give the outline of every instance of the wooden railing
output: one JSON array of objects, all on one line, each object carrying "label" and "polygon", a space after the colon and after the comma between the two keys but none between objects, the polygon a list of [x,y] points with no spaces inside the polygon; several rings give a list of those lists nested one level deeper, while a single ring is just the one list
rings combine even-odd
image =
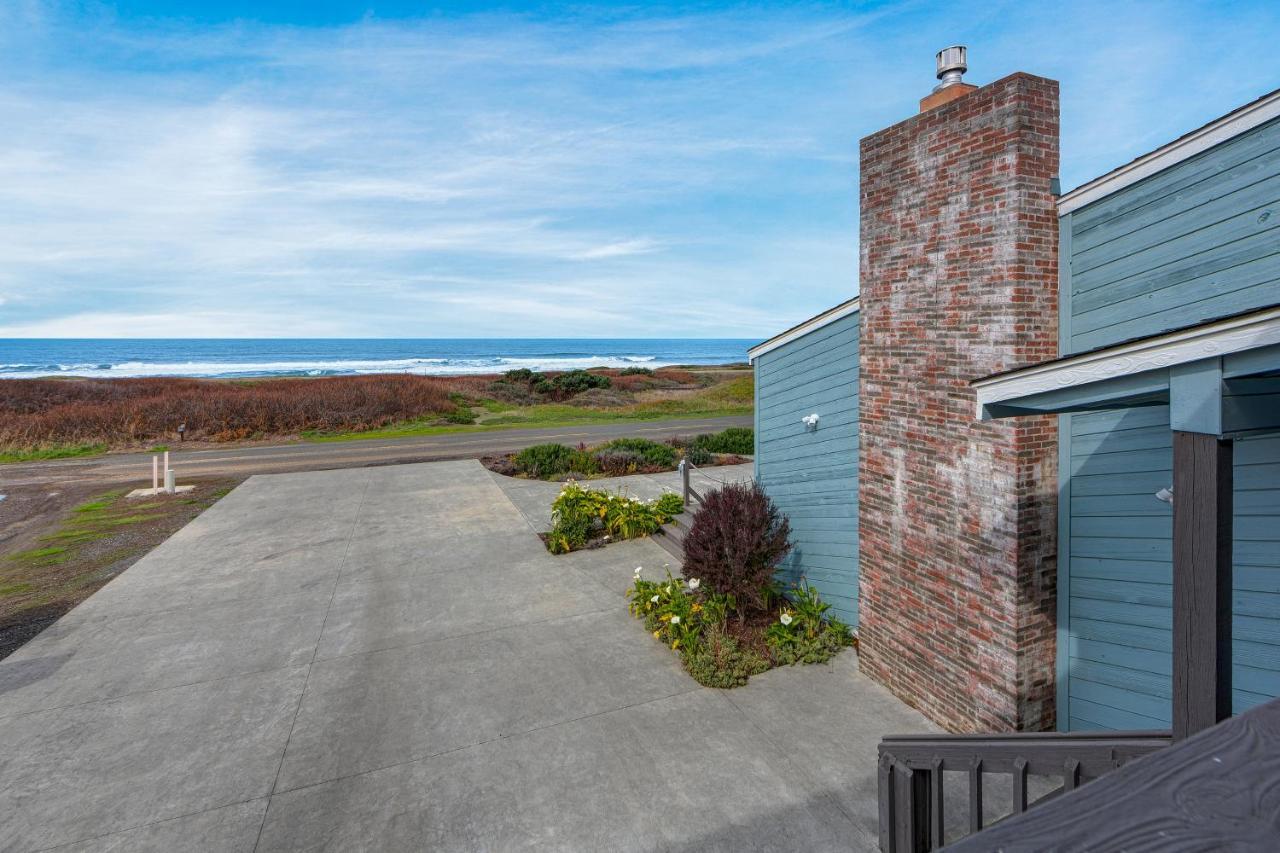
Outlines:
[{"label": "wooden railing", "polygon": [[[1027,733],[1000,735],[904,735],[884,737],[879,747],[879,825],[881,850],[887,853],[913,853],[941,848],[947,840],[945,773],[962,770],[967,778],[968,819],[966,833],[977,833],[984,828],[984,774],[1007,774],[1011,780],[1009,813],[1017,815],[1035,804],[1097,778],[1134,760],[1166,747],[1172,742],[1170,731],[1143,731],[1139,732]],[[1061,782],[1037,800],[1028,799],[1030,777],[1050,777]]]},{"label": "wooden railing", "polygon": [[696,467],[686,459],[681,459],[679,463],[678,468],[681,474],[682,488],[682,498],[687,511],[691,508],[691,498],[696,499],[699,503],[703,503],[703,498],[697,491],[693,489],[690,483],[690,472]]}]

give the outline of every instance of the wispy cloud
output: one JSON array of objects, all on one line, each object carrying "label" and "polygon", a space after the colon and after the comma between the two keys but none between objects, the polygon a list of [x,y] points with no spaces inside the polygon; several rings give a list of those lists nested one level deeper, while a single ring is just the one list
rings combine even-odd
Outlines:
[{"label": "wispy cloud", "polygon": [[[328,26],[122,19],[108,8],[20,0],[0,7],[0,231],[0,336],[269,335],[766,335],[857,292],[857,138],[907,116],[929,84],[932,52],[947,42],[968,41],[978,81],[1025,69],[1064,81],[1064,185],[1079,183],[1274,86],[1260,56],[1280,32],[1263,4],[1161,3],[1057,7],[1011,2],[954,8],[916,2],[862,6],[733,7],[694,14],[586,9],[563,15],[506,12],[395,20],[366,17]],[[1194,53],[1197,71],[1177,76],[1179,59]]]}]

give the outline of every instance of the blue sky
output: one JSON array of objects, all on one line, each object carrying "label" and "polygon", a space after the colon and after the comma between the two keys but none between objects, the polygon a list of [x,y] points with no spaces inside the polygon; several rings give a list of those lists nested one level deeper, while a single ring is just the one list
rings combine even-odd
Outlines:
[{"label": "blue sky", "polygon": [[588,6],[314,2],[78,3],[0,0],[0,337],[429,337],[504,336],[764,337],[857,293],[857,139],[910,115],[933,83],[933,52],[952,42],[970,46],[970,82],[984,83],[1021,69],[1063,82],[1063,188],[1073,187],[1280,85],[1273,59],[1280,29],[1274,3],[1006,2]]}]

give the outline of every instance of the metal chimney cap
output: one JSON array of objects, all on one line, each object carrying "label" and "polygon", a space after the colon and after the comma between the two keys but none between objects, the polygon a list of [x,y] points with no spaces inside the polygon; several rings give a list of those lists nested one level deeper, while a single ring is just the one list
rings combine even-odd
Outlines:
[{"label": "metal chimney cap", "polygon": [[941,82],[933,91],[937,91],[962,82],[962,76],[967,70],[967,48],[963,45],[954,45],[941,50],[936,54],[937,77]]}]

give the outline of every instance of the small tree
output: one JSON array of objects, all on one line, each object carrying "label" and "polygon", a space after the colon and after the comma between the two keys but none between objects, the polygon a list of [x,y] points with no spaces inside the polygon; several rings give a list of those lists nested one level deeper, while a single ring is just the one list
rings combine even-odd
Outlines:
[{"label": "small tree", "polygon": [[788,521],[758,484],[731,484],[708,494],[695,515],[685,540],[683,573],[686,578],[697,578],[716,592],[733,596],[741,619],[747,607],[762,608],[766,606],[765,591],[771,583],[777,566],[790,550]]}]

